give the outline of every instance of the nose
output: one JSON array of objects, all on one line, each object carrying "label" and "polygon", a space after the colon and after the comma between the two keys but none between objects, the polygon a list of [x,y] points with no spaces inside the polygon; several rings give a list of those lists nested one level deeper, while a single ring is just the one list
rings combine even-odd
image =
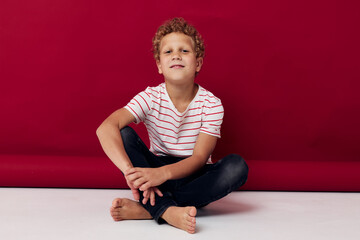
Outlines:
[{"label": "nose", "polygon": [[174,52],[172,56],[172,60],[181,60],[181,56],[178,52]]}]

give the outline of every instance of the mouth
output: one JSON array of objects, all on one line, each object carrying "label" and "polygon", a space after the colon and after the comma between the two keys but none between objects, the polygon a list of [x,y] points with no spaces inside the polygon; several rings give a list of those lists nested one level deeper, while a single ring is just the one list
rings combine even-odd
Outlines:
[{"label": "mouth", "polygon": [[175,65],[170,66],[170,68],[179,69],[184,68],[184,66],[179,64],[175,64]]}]

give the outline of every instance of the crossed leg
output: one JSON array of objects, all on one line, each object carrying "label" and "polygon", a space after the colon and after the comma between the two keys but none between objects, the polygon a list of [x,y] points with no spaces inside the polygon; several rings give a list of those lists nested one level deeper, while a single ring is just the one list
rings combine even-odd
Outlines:
[{"label": "crossed leg", "polygon": [[[113,200],[110,210],[111,215],[115,221],[128,220],[148,220],[153,218],[146,209],[138,202],[129,199],[123,198],[117,198]],[[172,206],[167,209],[161,216],[168,224],[186,231],[190,233],[195,233],[196,221],[195,217],[196,217],[197,212],[195,207],[180,207]]]},{"label": "crossed leg", "polygon": [[[240,156],[232,154],[226,157],[215,164],[207,167],[210,171],[206,170],[207,174],[203,174],[195,179],[190,178],[190,182],[175,190],[172,194],[176,199],[179,207],[171,205],[164,212],[160,212],[156,215],[156,219],[159,217],[171,225],[184,230],[190,233],[195,233],[196,221],[196,207],[201,207],[226,195],[232,191],[238,188],[246,182],[248,169],[246,163]],[[121,130],[121,133],[126,151],[132,161],[134,166],[139,167],[158,167],[158,159],[152,155],[133,129],[126,127]],[[115,221],[130,219],[152,219],[153,217],[149,212],[149,207],[129,199],[116,198],[113,202],[110,211],[111,215]],[[149,160],[155,165],[151,166]],[[164,202],[161,196],[160,202]]]}]

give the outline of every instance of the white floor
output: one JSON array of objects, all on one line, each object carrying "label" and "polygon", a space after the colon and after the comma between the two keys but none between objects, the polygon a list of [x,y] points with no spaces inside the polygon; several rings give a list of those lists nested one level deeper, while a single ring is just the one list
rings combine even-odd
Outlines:
[{"label": "white floor", "polygon": [[113,222],[109,214],[109,208],[114,197],[131,197],[130,190],[76,189],[46,189],[24,188],[0,188],[0,240],[57,239],[102,239],[139,239],[144,240],[159,239],[204,239],[208,240],[215,239],[219,240],[226,239],[258,240],[265,239],[300,239],[314,239],[339,240],[360,239],[360,193],[332,193],[310,192],[263,192],[247,191],[235,192],[226,197],[199,210],[197,220],[197,232],[193,235],[165,224],[159,225],[152,220],[144,220]]}]

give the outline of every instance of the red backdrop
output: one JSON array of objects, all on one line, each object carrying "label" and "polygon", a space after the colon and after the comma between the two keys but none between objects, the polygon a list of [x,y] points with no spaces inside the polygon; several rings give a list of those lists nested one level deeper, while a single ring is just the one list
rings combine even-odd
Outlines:
[{"label": "red backdrop", "polygon": [[180,16],[195,25],[205,40],[206,52],[203,68],[196,81],[222,99],[225,110],[225,117],[222,129],[223,138],[219,141],[214,157],[219,158],[228,153],[235,152],[247,159],[259,160],[360,161],[360,137],[359,58],[360,54],[359,13],[360,5],[355,1],[319,1],[315,0],[293,1],[280,0],[222,1],[146,1],[34,0],[30,1],[2,0],[0,4],[0,73],[1,83],[0,154],[40,154],[98,156],[104,155],[95,134],[96,128],[110,113],[126,104],[135,94],[149,86],[154,86],[162,82],[162,77],[158,75],[151,51],[151,40],[158,26],[171,17]]}]

